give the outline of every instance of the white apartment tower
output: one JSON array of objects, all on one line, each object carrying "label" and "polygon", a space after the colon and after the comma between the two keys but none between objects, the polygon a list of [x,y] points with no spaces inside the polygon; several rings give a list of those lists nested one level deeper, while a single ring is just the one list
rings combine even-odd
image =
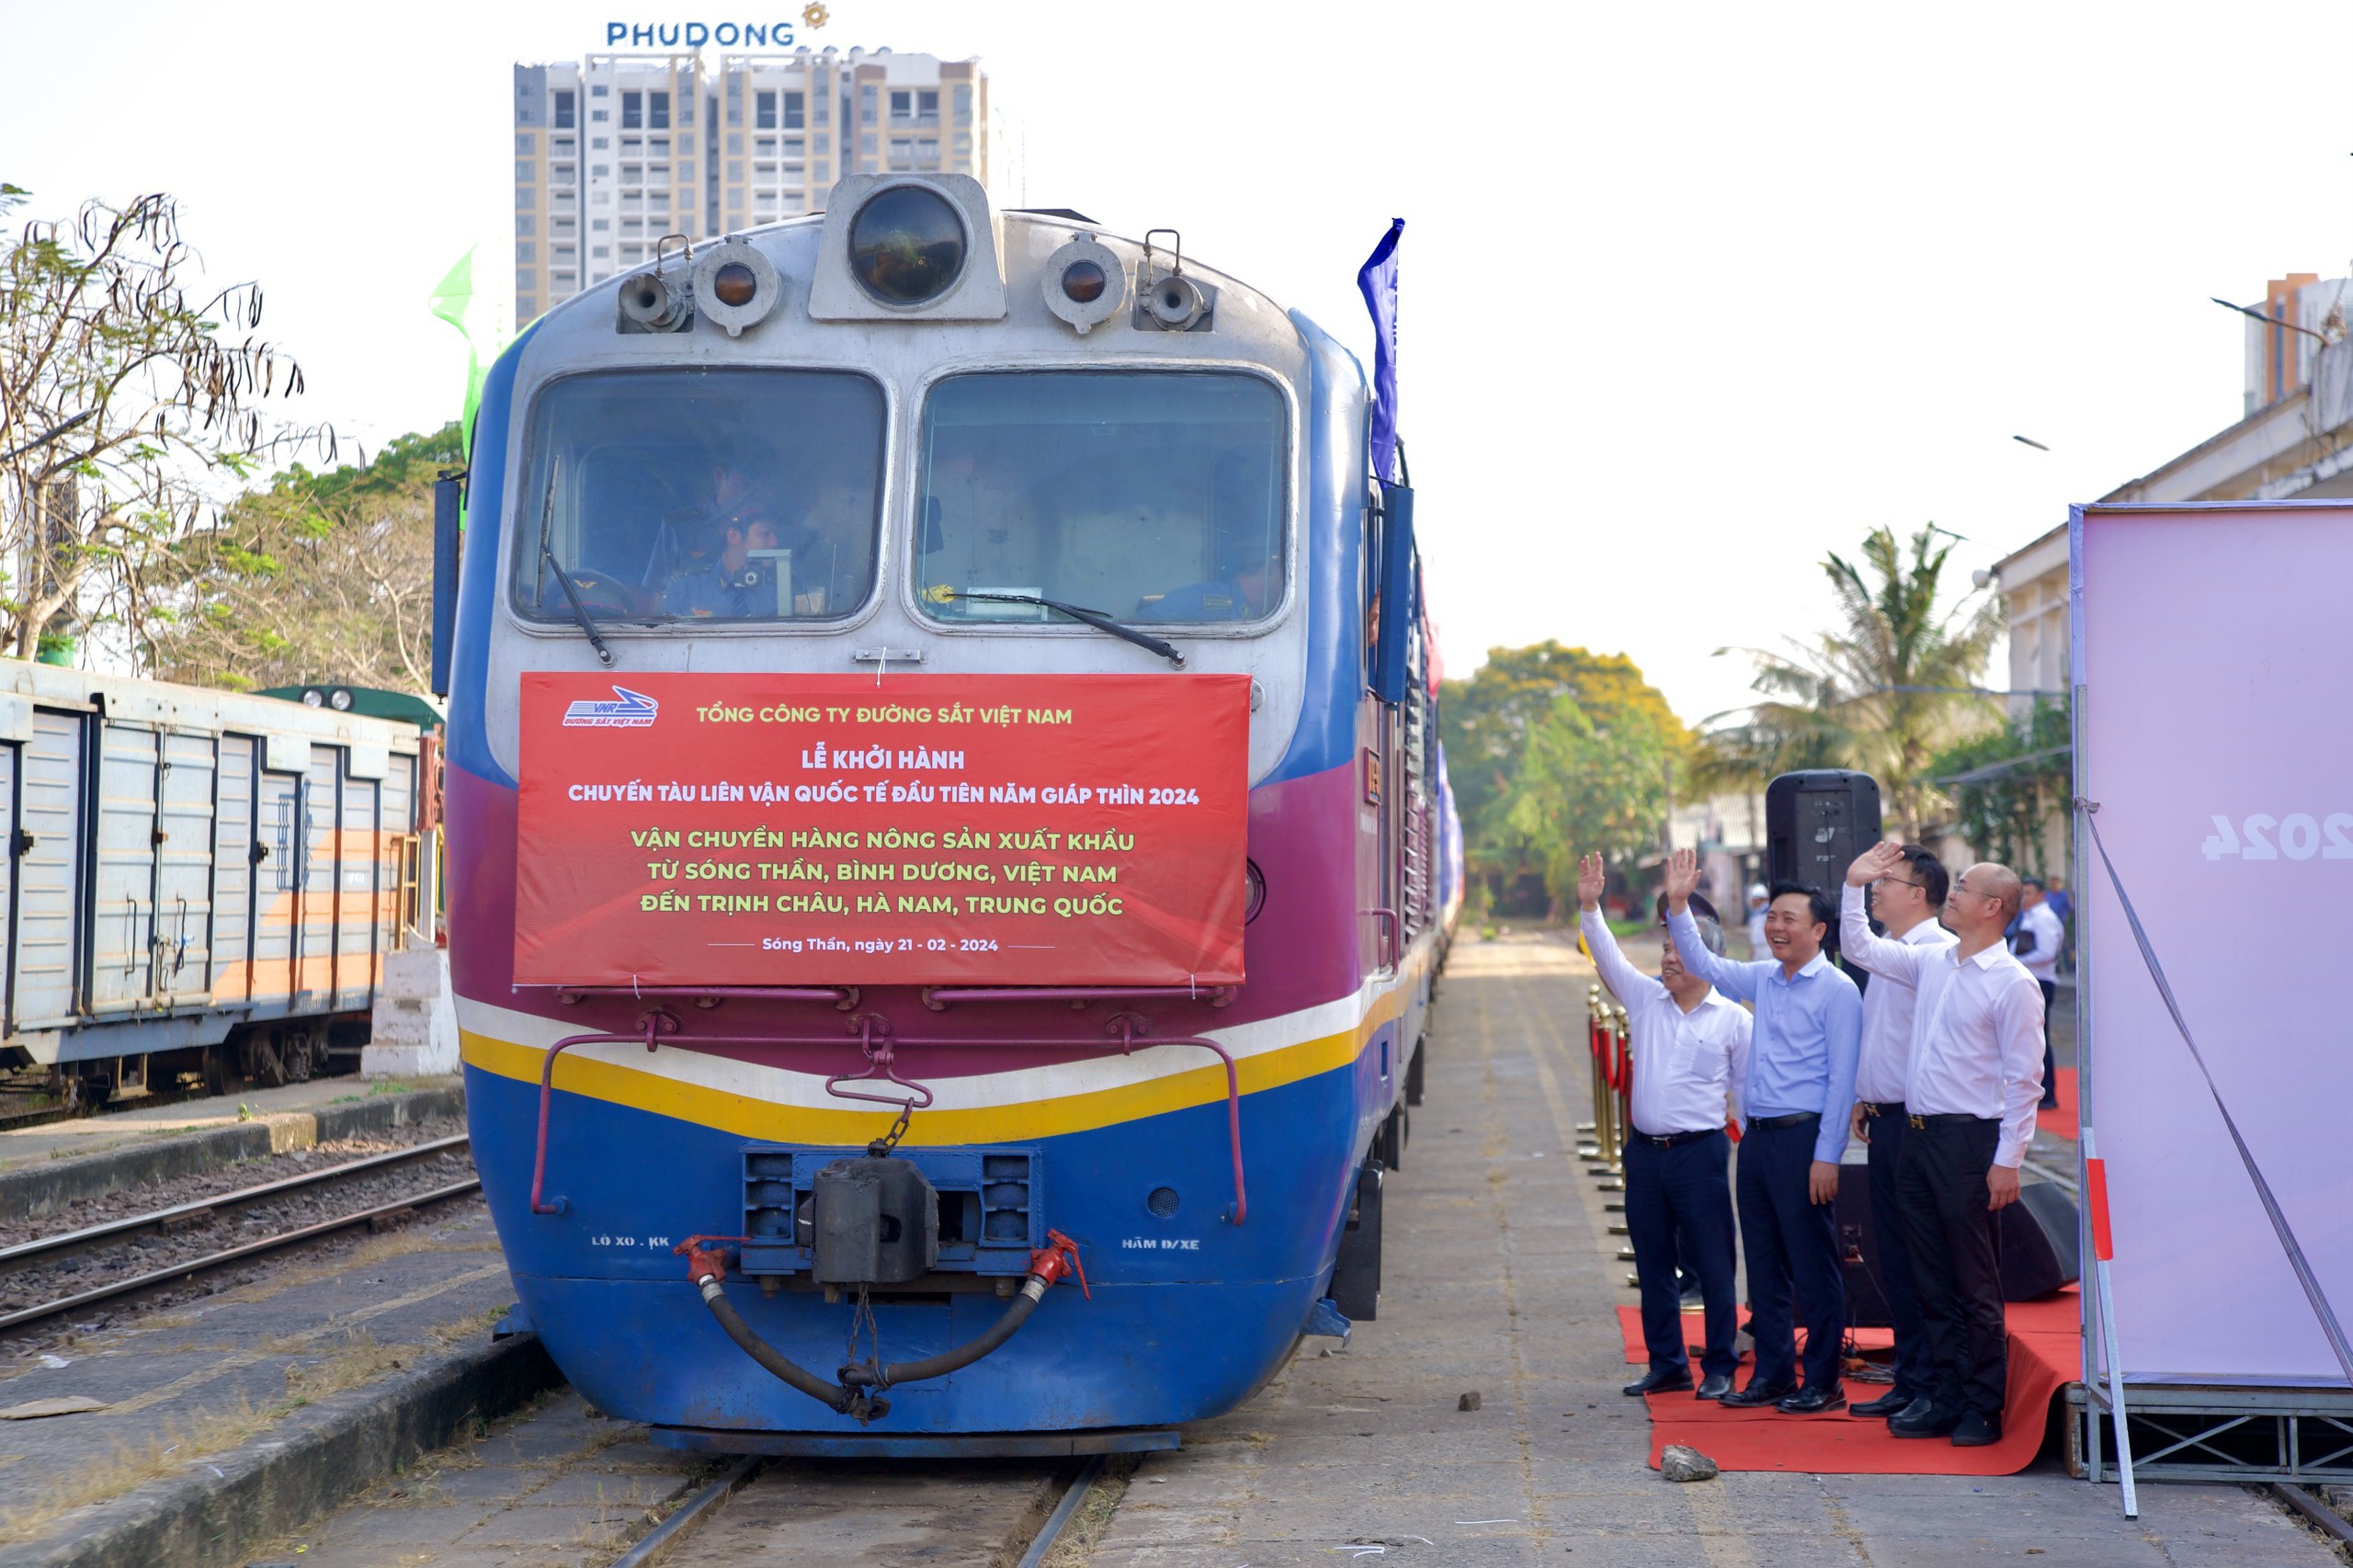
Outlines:
[{"label": "white apartment tower", "polygon": [[993,183],[987,77],[976,61],[944,62],[929,55],[802,47],[787,53],[589,54],[583,61],[515,66],[515,320],[523,324],[581,289],[651,261],[665,236],[698,240],[822,210],[825,193],[843,174],[900,171],[957,172]]}]

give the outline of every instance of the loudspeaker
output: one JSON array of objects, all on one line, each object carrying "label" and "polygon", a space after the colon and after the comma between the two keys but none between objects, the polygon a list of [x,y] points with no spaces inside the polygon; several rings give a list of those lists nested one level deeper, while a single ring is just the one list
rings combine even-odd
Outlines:
[{"label": "loudspeaker", "polygon": [[1770,780],[1766,794],[1768,881],[1789,880],[1818,889],[1836,898],[1849,864],[1860,852],[1881,840],[1881,818],[1879,787],[1868,774],[1843,770],[1811,770],[1783,774]]},{"label": "loudspeaker", "polygon": [[[2019,1201],[1999,1211],[1996,1242],[2003,1297],[2006,1302],[2035,1300],[2079,1279],[2079,1210],[2063,1188],[2048,1182],[2023,1185]],[[1871,1173],[1867,1164],[1842,1164],[1834,1212],[1849,1327],[1890,1327],[1893,1322],[1876,1272],[1881,1265],[1870,1198]]]},{"label": "loudspeaker", "polygon": [[1854,1327],[1890,1327],[1893,1322],[1876,1272],[1880,1267],[1870,1200],[1870,1170],[1867,1165],[1856,1163],[1841,1165],[1839,1187],[1832,1208],[1846,1298],[1847,1325]]},{"label": "loudspeaker", "polygon": [[2033,1301],[2080,1278],[2079,1239],[2080,1210],[2063,1189],[2050,1182],[2022,1185],[2019,1201],[2000,1211],[1999,1256],[2004,1299],[2009,1301]]}]

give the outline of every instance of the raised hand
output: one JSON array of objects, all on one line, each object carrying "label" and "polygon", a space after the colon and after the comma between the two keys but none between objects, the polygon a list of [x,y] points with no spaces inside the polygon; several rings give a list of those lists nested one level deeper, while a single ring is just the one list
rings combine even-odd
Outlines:
[{"label": "raised hand", "polygon": [[1665,892],[1670,913],[1680,914],[1687,910],[1689,896],[1698,887],[1700,878],[1699,859],[1695,851],[1688,848],[1674,850],[1665,863]]},{"label": "raised hand", "polygon": [[1850,864],[1846,874],[1847,883],[1858,887],[1866,887],[1881,877],[1892,874],[1904,860],[1904,850],[1901,842],[1889,840],[1876,845],[1857,857]]},{"label": "raised hand", "polygon": [[1603,858],[1598,852],[1588,852],[1580,858],[1576,888],[1577,900],[1582,910],[1590,911],[1597,908],[1606,886],[1606,869]]}]

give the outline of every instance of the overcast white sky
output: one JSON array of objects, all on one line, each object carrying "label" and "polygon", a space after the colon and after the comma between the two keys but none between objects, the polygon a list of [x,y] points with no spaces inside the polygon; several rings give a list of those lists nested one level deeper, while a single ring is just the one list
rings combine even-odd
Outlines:
[{"label": "overcast white sky", "polygon": [[[2339,276],[2353,247],[2353,100],[2341,81],[2353,6],[2294,0],[2234,17],[2181,4],[1418,6],[1267,0],[1239,6],[1072,6],[1025,0],[838,0],[813,42],[981,56],[1026,145],[1029,202],[1080,207],[1120,233],[1178,226],[1188,250],[1301,307],[1370,355],[1353,271],[1392,215],[1404,215],[1403,420],[1449,669],[1542,637],[1632,655],[1688,720],[1745,701],[1745,665],[1711,653],[1822,625],[1828,608],[1817,562],[1877,526],[1936,522],[1966,537],[1960,564],[1979,567],[2240,416],[2242,330],[2208,295],[2257,300],[2266,278],[2293,268]],[[452,259],[478,242],[490,287],[507,275],[510,63],[600,50],[607,20],[753,19],[799,9],[423,0],[378,6],[0,0],[0,178],[33,189],[32,213],[169,189],[216,275],[260,278],[269,292],[265,328],[305,363],[310,412],[374,441],[454,415],[465,357],[423,301]]]}]

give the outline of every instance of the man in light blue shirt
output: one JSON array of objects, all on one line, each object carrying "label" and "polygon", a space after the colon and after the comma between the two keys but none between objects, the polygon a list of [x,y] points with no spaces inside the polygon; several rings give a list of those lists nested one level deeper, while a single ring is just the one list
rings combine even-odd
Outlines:
[{"label": "man in light blue shirt", "polygon": [[[1727,1407],[1773,1405],[1789,1414],[1815,1414],[1845,1405],[1838,1370],[1847,1314],[1832,1204],[1837,1193],[1839,1162],[1848,1141],[1862,1020],[1860,991],[1821,950],[1838,911],[1827,893],[1787,881],[1772,885],[1765,931],[1772,958],[1741,964],[1709,952],[1688,907],[1700,876],[1696,854],[1677,849],[1667,862],[1665,886],[1671,934],[1684,967],[1731,997],[1754,1004],[1756,1015],[1745,1097],[1745,1131],[1738,1159],[1737,1198],[1756,1359],[1747,1388],[1722,1399]],[[1807,1325],[1803,1388],[1798,1389],[1794,1321],[1801,1307]]]}]

